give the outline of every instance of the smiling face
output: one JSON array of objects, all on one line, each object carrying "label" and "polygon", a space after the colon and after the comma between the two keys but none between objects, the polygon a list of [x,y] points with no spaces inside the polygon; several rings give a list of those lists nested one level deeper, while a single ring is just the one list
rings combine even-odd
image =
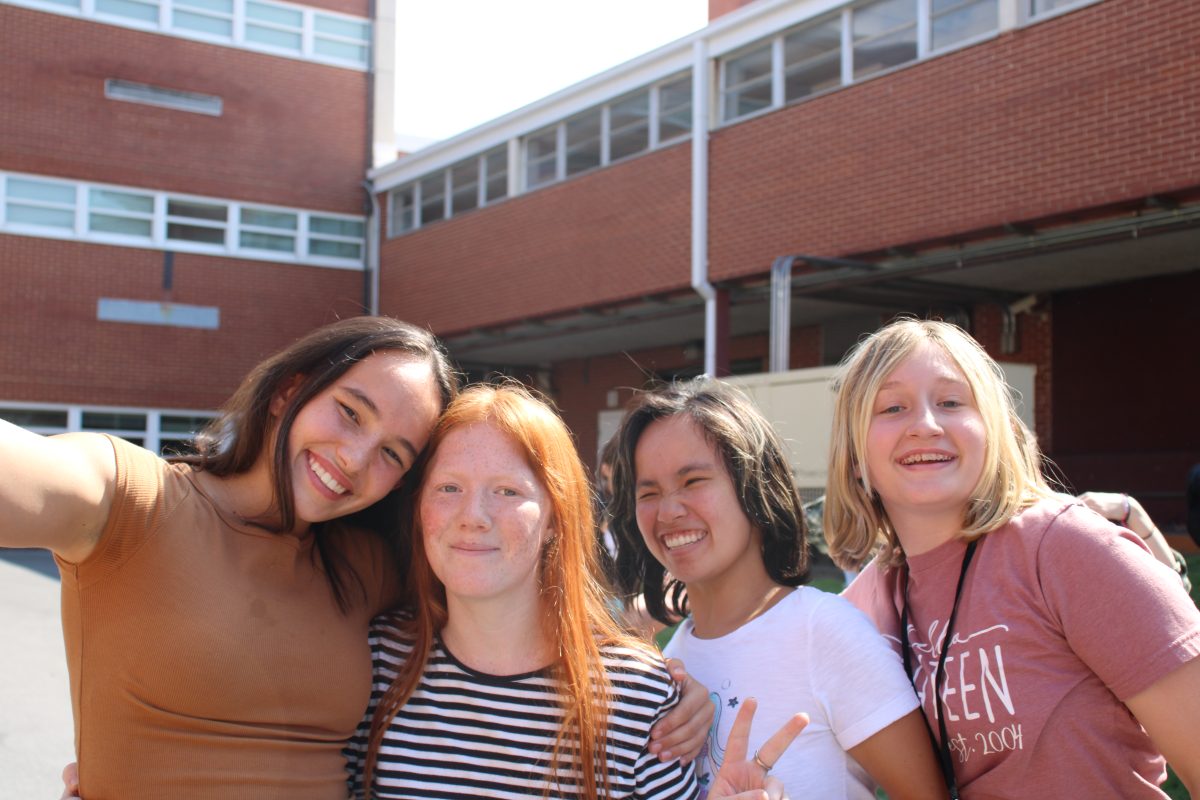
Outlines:
[{"label": "smiling face", "polygon": [[531,468],[522,449],[507,435],[487,423],[476,423],[452,429],[440,441],[426,471],[419,496],[419,521],[426,556],[434,574],[445,585],[448,602],[501,601],[515,609],[536,605],[540,588],[539,571],[543,545],[552,533],[550,496]]},{"label": "smiling face", "polygon": [[866,438],[866,467],[870,485],[878,494],[909,555],[928,549],[961,531],[969,500],[980,481],[985,455],[985,426],[969,383],[951,357],[938,345],[927,341],[920,344],[884,380],[871,409],[871,419]]},{"label": "smiling face", "polygon": [[[325,521],[366,509],[395,489],[426,443],[442,404],[429,362],[401,352],[381,352],[366,357],[314,397],[298,412],[290,429],[288,444],[296,518],[302,525]],[[276,402],[281,409],[285,400],[281,397]]]},{"label": "smiling face", "polygon": [[760,536],[741,507],[734,484],[717,449],[687,415],[679,414],[651,422],[642,433],[634,450],[636,513],[638,527],[652,555],[675,577],[687,584],[690,593],[763,571]]}]

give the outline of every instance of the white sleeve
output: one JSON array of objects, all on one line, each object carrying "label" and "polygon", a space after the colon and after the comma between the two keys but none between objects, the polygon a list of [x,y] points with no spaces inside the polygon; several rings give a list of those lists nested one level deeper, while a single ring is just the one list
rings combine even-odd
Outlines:
[{"label": "white sleeve", "polygon": [[843,750],[850,750],[918,707],[918,699],[899,658],[863,613],[841,597],[828,594],[816,604],[809,619],[812,630],[812,668],[809,675],[814,696],[822,699],[834,734]]}]

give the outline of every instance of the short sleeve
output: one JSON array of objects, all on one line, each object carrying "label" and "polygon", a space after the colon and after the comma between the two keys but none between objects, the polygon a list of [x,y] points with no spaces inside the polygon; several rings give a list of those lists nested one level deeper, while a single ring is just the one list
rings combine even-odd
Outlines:
[{"label": "short sleeve", "polygon": [[904,671],[899,657],[864,614],[841,597],[826,595],[813,606],[811,617],[814,667],[809,674],[813,695],[822,699],[833,733],[843,750],[850,750],[918,707],[917,696]]},{"label": "short sleeve", "polygon": [[1174,573],[1154,559],[1137,537],[1079,505],[1070,505],[1051,522],[1042,540],[1037,559],[1039,582],[1048,609],[1057,619],[1069,646],[1123,703],[1200,654],[1200,613]]},{"label": "short sleeve", "polygon": [[893,648],[899,653],[899,619],[895,599],[895,570],[886,571],[881,569],[877,563],[873,561],[867,565],[839,595],[863,613],[884,637],[893,641]]},{"label": "short sleeve", "polygon": [[626,708],[624,721],[611,720],[610,724],[624,728],[633,720],[642,716],[649,703],[654,706],[651,722],[640,731],[641,742],[634,768],[637,798],[648,800],[681,800],[697,797],[698,785],[692,764],[684,765],[677,759],[664,763],[649,751],[651,740],[649,733],[651,728],[679,703],[681,695],[662,662],[647,663],[642,658],[626,655],[624,667],[613,676],[614,691],[620,695],[617,706]]}]

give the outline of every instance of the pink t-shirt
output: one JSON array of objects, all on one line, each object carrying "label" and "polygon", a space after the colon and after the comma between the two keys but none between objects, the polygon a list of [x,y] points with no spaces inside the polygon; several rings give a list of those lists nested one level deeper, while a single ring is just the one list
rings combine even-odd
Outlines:
[{"label": "pink t-shirt", "polygon": [[[1076,503],[1044,500],[980,539],[965,582],[946,663],[943,699],[954,768],[964,800],[992,798],[1075,797],[1165,798],[1157,787],[1165,778],[1165,762],[1123,703],[1200,654],[1200,613],[1171,571],[1157,562],[1137,538]],[[937,732],[932,685],[966,545],[955,539],[909,560],[909,637],[914,679],[924,712]],[[867,614],[897,649],[903,583],[901,570],[878,570],[872,563],[845,592],[847,598]]]}]

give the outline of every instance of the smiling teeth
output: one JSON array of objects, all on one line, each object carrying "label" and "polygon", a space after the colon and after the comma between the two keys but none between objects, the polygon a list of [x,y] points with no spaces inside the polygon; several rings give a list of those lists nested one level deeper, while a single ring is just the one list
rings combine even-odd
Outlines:
[{"label": "smiling teeth", "polygon": [[343,494],[347,492],[346,488],[342,486],[325,470],[313,459],[310,458],[310,467],[326,487],[336,494]]},{"label": "smiling teeth", "polygon": [[903,464],[910,464],[930,462],[942,462],[952,460],[952,457],[942,454],[926,453],[924,454],[918,454],[906,457],[900,462]]},{"label": "smiling teeth", "polygon": [[688,531],[680,533],[670,534],[663,537],[663,542],[668,550],[675,549],[698,541],[704,537],[704,533],[697,531]]}]

